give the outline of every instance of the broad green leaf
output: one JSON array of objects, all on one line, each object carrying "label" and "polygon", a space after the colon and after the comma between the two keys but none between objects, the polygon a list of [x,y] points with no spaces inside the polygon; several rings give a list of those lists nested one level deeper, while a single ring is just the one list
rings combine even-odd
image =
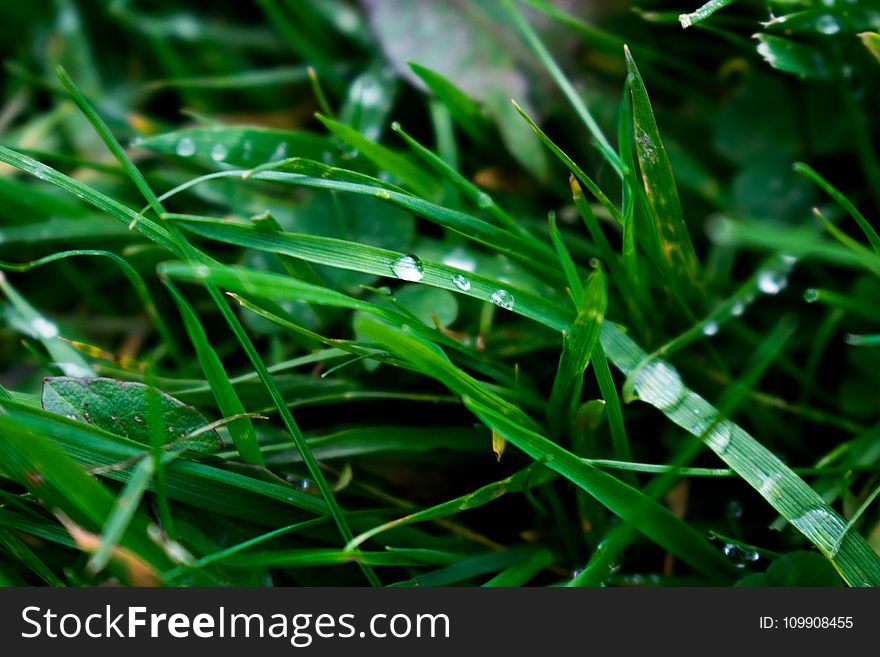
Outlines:
[{"label": "broad green leaf", "polygon": [[151,443],[151,431],[148,408],[150,396],[156,396],[162,416],[163,429],[167,436],[165,443],[174,443],[175,448],[212,452],[220,448],[220,439],[212,429],[190,438],[189,435],[203,429],[209,422],[198,411],[163,392],[140,383],[119,381],[107,378],[48,377],[44,380],[42,394],[42,406],[47,411],[79,421],[93,424],[108,431],[146,445]]}]

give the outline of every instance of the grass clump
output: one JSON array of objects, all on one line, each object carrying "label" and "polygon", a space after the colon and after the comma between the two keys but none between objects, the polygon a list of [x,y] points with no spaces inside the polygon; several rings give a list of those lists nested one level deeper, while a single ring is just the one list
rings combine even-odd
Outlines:
[{"label": "grass clump", "polygon": [[[11,584],[484,586],[880,585],[877,385],[878,206],[876,14],[857,5],[711,2],[686,14],[660,3],[573,12],[567,2],[468,0],[460,11],[445,3],[319,2],[233,4],[198,10],[163,1],[144,11],[127,2],[102,4],[57,2],[55,19],[27,6],[11,9],[6,26],[52,47],[7,50],[0,116],[0,314],[0,581]],[[129,34],[121,52],[104,34]]]}]

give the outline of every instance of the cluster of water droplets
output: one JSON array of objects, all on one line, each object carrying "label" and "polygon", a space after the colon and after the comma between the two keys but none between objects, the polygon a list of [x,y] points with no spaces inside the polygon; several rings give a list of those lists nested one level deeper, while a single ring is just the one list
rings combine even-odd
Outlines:
[{"label": "cluster of water droplets", "polygon": [[[424,277],[424,267],[420,259],[415,254],[407,254],[398,258],[392,265],[393,274],[399,279],[411,282],[420,282]],[[514,295],[506,289],[500,288],[490,294],[490,301],[495,305],[507,310],[513,310],[515,303]],[[454,273],[450,279],[453,285],[462,292],[467,292],[471,290],[472,284],[471,280],[465,275],[464,271],[471,271],[472,269],[461,268],[463,273]],[[467,264],[472,267],[473,263],[468,260]]]}]

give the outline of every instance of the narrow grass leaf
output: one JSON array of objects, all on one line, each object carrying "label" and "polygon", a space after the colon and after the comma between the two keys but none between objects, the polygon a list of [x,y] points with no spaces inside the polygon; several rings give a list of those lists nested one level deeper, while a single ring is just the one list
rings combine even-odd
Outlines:
[{"label": "narrow grass leaf", "polygon": [[597,344],[607,305],[607,284],[603,272],[598,268],[589,277],[578,303],[578,312],[569,332],[563,332],[563,346],[554,381],[547,412],[552,435],[558,436],[569,430],[576,409],[580,402],[584,376],[594,350]]},{"label": "narrow grass leaf", "polygon": [[699,264],[683,216],[676,185],[670,161],[660,136],[645,86],[628,47],[625,51],[628,71],[631,77],[631,90],[636,151],[648,201],[654,213],[660,244],[660,259],[664,264],[671,283],[685,298],[692,296],[692,290],[701,284]]}]

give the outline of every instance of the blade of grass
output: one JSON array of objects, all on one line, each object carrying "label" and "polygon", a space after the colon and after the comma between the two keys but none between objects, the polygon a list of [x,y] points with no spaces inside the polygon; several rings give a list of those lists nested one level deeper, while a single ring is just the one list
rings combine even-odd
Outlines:
[{"label": "blade of grass", "polygon": [[693,290],[701,285],[700,267],[683,216],[676,185],[670,161],[661,139],[644,83],[630,52],[626,47],[625,52],[628,70],[631,77],[631,91],[636,150],[648,201],[653,210],[660,242],[660,260],[664,265],[671,284],[684,299],[693,296]]},{"label": "blade of grass", "polygon": [[563,330],[563,347],[552,389],[547,411],[551,435],[558,437],[569,430],[577,407],[580,403],[584,376],[597,343],[607,304],[607,284],[602,269],[597,269],[588,278],[583,292],[578,300],[578,313],[569,332]]}]

